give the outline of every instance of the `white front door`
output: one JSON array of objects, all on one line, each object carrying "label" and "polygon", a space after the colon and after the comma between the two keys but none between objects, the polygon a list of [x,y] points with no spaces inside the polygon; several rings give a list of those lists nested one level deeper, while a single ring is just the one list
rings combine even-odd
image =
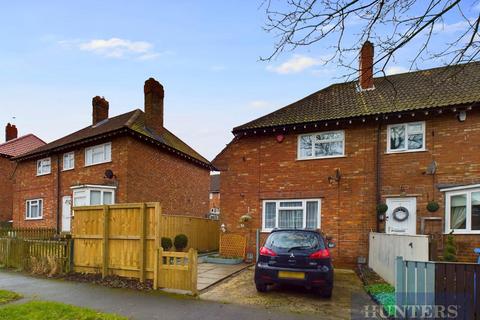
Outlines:
[{"label": "white front door", "polygon": [[64,196],[62,199],[62,232],[70,232],[71,230],[71,196]]},{"label": "white front door", "polygon": [[386,218],[386,233],[397,234],[416,235],[416,197],[403,197],[401,198],[387,198],[386,203],[388,207]]}]

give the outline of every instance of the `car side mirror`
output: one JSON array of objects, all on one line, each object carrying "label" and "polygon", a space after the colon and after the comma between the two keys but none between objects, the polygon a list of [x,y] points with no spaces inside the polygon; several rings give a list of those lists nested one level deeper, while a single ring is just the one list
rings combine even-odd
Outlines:
[{"label": "car side mirror", "polygon": [[336,244],[333,242],[329,242],[327,245],[328,248],[331,249],[336,247]]}]

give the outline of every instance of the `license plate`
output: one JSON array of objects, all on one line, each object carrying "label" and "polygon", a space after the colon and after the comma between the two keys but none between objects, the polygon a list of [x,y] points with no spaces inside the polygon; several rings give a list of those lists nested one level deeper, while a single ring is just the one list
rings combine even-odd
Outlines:
[{"label": "license plate", "polygon": [[301,272],[280,271],[279,271],[278,274],[278,278],[291,279],[305,279],[305,273]]}]

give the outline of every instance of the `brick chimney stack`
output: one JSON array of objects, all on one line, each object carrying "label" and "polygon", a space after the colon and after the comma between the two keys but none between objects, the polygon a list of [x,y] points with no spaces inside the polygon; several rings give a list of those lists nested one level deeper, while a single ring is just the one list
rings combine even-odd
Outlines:
[{"label": "brick chimney stack", "polygon": [[5,137],[6,141],[9,141],[17,138],[18,136],[18,131],[15,125],[8,123],[5,129]]},{"label": "brick chimney stack", "polygon": [[374,47],[372,43],[367,40],[363,45],[360,52],[360,58],[359,56],[360,61],[359,70],[360,74],[359,79],[359,84],[361,89],[364,90],[374,89],[373,72]]},{"label": "brick chimney stack", "polygon": [[104,97],[96,96],[92,99],[92,124],[95,125],[100,122],[109,118],[109,103]]},{"label": "brick chimney stack", "polygon": [[145,103],[144,107],[145,109],[145,123],[146,127],[152,129],[156,134],[161,134],[164,129],[164,88],[159,82],[152,78],[149,78],[145,83],[144,87]]}]

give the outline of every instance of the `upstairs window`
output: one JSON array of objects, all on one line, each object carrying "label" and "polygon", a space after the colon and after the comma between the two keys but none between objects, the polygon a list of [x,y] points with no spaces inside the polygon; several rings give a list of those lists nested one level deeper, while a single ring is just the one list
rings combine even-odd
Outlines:
[{"label": "upstairs window", "polygon": [[41,199],[34,199],[30,200],[26,200],[26,219],[29,220],[35,220],[42,219],[43,215],[43,200]]},{"label": "upstairs window", "polygon": [[109,162],[111,161],[111,143],[106,143],[104,144],[91,147],[85,149],[85,165],[88,166]]},{"label": "upstairs window", "polygon": [[328,132],[324,132],[309,134],[299,135],[298,140],[298,160],[311,159],[317,159],[344,156],[344,131],[330,131]]},{"label": "upstairs window", "polygon": [[63,170],[70,170],[74,169],[74,152],[68,152],[70,153],[65,153],[63,156]]},{"label": "upstairs window", "polygon": [[409,123],[389,125],[387,130],[387,152],[392,153],[396,152],[417,151],[421,151],[425,150],[425,122],[416,122],[414,123]]},{"label": "upstairs window", "polygon": [[46,175],[51,173],[51,158],[46,158],[37,161],[37,176]]}]

